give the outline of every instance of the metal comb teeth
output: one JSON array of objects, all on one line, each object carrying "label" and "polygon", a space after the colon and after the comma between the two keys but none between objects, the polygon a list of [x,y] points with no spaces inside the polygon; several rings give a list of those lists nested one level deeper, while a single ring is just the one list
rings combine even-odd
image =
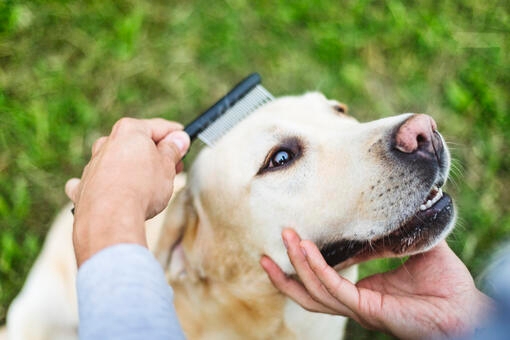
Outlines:
[{"label": "metal comb teeth", "polygon": [[268,102],[274,100],[273,95],[266,90],[262,85],[257,85],[247,94],[232,106],[227,111],[204,130],[198,134],[198,138],[208,146],[213,146],[216,141],[224,135],[242,120],[258,108]]}]

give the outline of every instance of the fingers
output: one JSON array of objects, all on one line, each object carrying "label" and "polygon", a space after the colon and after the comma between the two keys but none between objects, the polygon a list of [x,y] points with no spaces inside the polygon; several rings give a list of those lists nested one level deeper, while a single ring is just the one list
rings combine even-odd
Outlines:
[{"label": "fingers", "polygon": [[282,233],[282,237],[287,245],[287,250],[289,258],[297,273],[306,288],[316,300],[325,300],[329,295],[315,275],[309,266],[300,246],[301,239],[299,237],[292,229],[285,229]]},{"label": "fingers", "polygon": [[72,178],[66,182],[65,189],[66,194],[69,198],[71,201],[76,202],[77,200],[78,191],[81,180],[77,178]]},{"label": "fingers", "polygon": [[179,164],[182,158],[186,153],[190,145],[190,138],[185,132],[181,131],[174,131],[162,139],[157,145],[158,149],[163,156],[173,162],[174,166]]},{"label": "fingers", "polygon": [[305,253],[309,267],[321,284],[334,299],[338,304],[340,309],[347,315],[354,317],[352,314],[357,312],[360,299],[360,295],[357,287],[352,283],[338,274],[335,270],[326,263],[322,255],[315,244],[310,241],[303,241],[300,244]]},{"label": "fingers", "polygon": [[[158,118],[141,120],[130,118],[121,118],[114,126],[112,130],[111,137],[121,134],[131,134],[136,132],[140,132],[151,138],[158,146],[159,151],[164,154],[164,156],[172,161],[174,165],[178,164],[189,148],[190,144],[190,139],[188,135],[182,131],[183,126],[178,123]],[[105,143],[104,137],[95,142],[93,149],[93,153],[99,149]]]},{"label": "fingers", "polygon": [[316,265],[320,262],[320,267],[311,268],[309,260],[303,251],[307,249],[301,247],[302,242],[297,234],[291,229],[284,229],[282,236],[288,246],[288,255],[299,277],[303,283],[307,291],[314,300],[328,309],[335,311],[335,314],[339,314],[351,316],[352,312],[340,301],[335,298],[321,280],[317,274],[325,272],[331,274],[328,270],[338,279],[346,280],[338,275],[332,268],[327,265],[317,248],[314,246],[317,252],[312,254]]},{"label": "fingers", "polygon": [[92,147],[92,157],[94,157],[96,155],[107,140],[107,137],[103,136],[99,138],[98,138],[94,143]]},{"label": "fingers", "polygon": [[141,120],[132,118],[123,118],[116,122],[112,130],[111,136],[116,136],[119,134],[131,134],[135,132],[139,132],[151,138],[156,143],[157,143],[174,131],[182,130],[183,126],[176,122],[169,121],[159,118]]},{"label": "fingers", "polygon": [[[153,119],[141,120],[130,118],[121,118],[114,126],[110,135],[101,137],[96,140],[92,147],[92,158],[98,154],[109,139],[121,135],[125,137],[135,133],[142,133],[153,140],[157,145],[158,151],[160,151],[165,159],[170,161],[169,167],[174,167],[176,173],[182,171],[183,167],[181,160],[186,153],[190,145],[190,140],[188,135],[182,131],[183,126],[178,123],[157,118]],[[76,202],[80,183],[80,179],[75,178],[70,180],[66,183],[65,190],[68,197],[74,202]]]},{"label": "fingers", "polygon": [[184,164],[181,160],[176,166],[176,174],[177,174],[181,173],[184,169]]},{"label": "fingers", "polygon": [[182,124],[176,122],[170,121],[165,120],[160,118],[155,118],[153,119],[144,120],[149,128],[151,134],[151,138],[157,143],[167,136],[169,134],[175,131],[183,130]]},{"label": "fingers", "polygon": [[261,266],[263,267],[273,285],[279,290],[309,311],[320,312],[332,314],[336,314],[335,311],[330,309],[315,301],[303,286],[298,282],[284,274],[275,262],[274,263],[268,256],[263,256],[260,261]]}]

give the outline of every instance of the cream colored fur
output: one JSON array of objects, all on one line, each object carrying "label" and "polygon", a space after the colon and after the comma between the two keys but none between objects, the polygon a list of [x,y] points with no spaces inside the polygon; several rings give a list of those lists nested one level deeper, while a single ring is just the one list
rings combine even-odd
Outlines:
[{"label": "cream colored fur", "polygon": [[[387,206],[377,188],[394,188],[406,178],[391,175],[402,171],[401,165],[388,164],[380,154],[366,151],[379,146],[386,135],[410,116],[400,115],[363,124],[337,111],[338,104],[315,92],[298,97],[284,97],[266,105],[239,124],[212,148],[205,148],[196,159],[185,185],[182,175],[178,180],[177,191],[168,209],[149,224],[147,232],[151,249],[166,271],[168,280],[175,292],[175,304],[180,321],[189,339],[341,339],[346,320],[340,317],[308,312],[276,291],[258,263],[264,253],[272,258],[289,274],[294,273],[281,240],[281,232],[284,227],[293,227],[304,238],[323,242],[341,237],[352,239],[367,239],[390,232],[391,226],[398,225],[409,212],[406,206]],[[72,217],[67,206],[56,219],[43,249],[22,291],[10,308],[8,320],[9,339],[75,339],[78,321],[74,288],[75,266],[71,240]],[[303,154],[290,166],[273,171],[259,172],[270,151],[287,139],[299,140]],[[404,190],[395,190],[395,198],[415,202],[417,207],[423,199],[423,192],[414,194]],[[344,265],[340,273],[354,282],[357,277],[357,267]],[[438,242],[439,238],[430,240],[430,246]]]}]

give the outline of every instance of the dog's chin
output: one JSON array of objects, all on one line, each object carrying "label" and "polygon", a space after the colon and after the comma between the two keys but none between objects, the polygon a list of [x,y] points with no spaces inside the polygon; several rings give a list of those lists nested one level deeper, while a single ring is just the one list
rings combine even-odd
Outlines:
[{"label": "dog's chin", "polygon": [[348,240],[344,239],[324,244],[320,248],[322,254],[328,264],[338,270],[342,269],[351,265],[376,258],[387,257],[400,257],[414,254],[426,251],[430,249],[447,236],[452,227],[455,215],[453,202],[449,195],[440,193],[443,195],[439,199],[429,206],[422,205],[415,215],[410,218],[399,227],[388,234],[376,237],[369,240]]}]

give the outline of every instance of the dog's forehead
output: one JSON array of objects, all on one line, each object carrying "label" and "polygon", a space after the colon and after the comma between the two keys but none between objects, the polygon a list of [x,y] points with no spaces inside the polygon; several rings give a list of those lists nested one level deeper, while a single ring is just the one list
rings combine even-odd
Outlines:
[{"label": "dog's forehead", "polygon": [[[218,140],[213,147],[203,149],[193,166],[193,177],[198,176],[204,180],[210,171],[223,174],[230,177],[229,183],[246,181],[255,174],[269,151],[288,137],[297,137],[312,143],[322,143],[330,137],[338,135],[340,130],[351,131],[353,126],[359,124],[356,120],[338,112],[337,108],[338,102],[327,99],[324,95],[315,92],[297,96],[281,97],[259,108]],[[234,181],[234,177],[240,180]]]},{"label": "dog's forehead", "polygon": [[235,148],[264,150],[279,140],[289,137],[299,136],[313,139],[319,136],[324,136],[331,132],[336,134],[342,129],[349,131],[352,126],[360,124],[355,119],[338,111],[339,102],[327,99],[322,93],[312,92],[299,96],[293,96],[281,97],[260,107],[246,118],[235,126],[216,142],[214,149],[231,150],[233,145]]},{"label": "dog's forehead", "polygon": [[336,112],[333,103],[337,103],[336,101],[328,100],[322,93],[316,92],[312,92],[299,96],[288,96],[279,98],[263,106],[254,113],[254,117],[262,117],[268,120],[269,116],[273,116],[283,118],[287,117],[293,120],[301,119],[310,120],[314,115],[319,114],[334,115]]},{"label": "dog's forehead", "polygon": [[246,132],[255,133],[271,133],[281,129],[297,127],[316,127],[323,128],[330,125],[331,123],[338,124],[346,123],[347,124],[357,123],[356,120],[344,114],[338,112],[338,101],[327,99],[322,93],[316,92],[311,92],[300,96],[293,96],[281,97],[261,107],[233,129],[241,135],[246,136]]}]

